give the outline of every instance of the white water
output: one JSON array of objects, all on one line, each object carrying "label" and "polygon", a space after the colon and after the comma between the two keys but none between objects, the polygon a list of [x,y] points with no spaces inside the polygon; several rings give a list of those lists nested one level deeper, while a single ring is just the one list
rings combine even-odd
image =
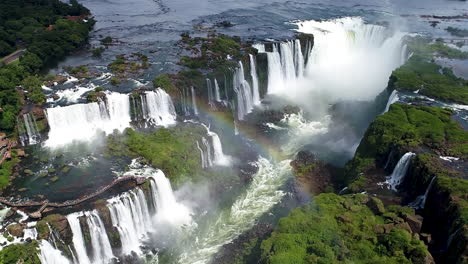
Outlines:
[{"label": "white water", "polygon": [[46,146],[52,147],[56,147],[79,141],[91,141],[99,132],[110,133],[115,129],[121,131],[130,125],[130,107],[128,95],[116,93],[106,93],[107,105],[105,102],[82,104],[77,104],[63,107],[47,108],[46,112],[50,128],[49,138],[46,142]]},{"label": "white water", "polygon": [[[106,102],[96,102],[85,104],[77,104],[63,107],[47,108],[46,112],[50,128],[49,138],[46,142],[46,146],[53,147],[61,146],[79,141],[85,142],[93,140],[100,133],[110,134],[115,130],[121,131],[130,126],[131,119],[130,112],[130,98],[128,94],[124,94],[112,92],[106,92]],[[169,126],[176,123],[176,114],[174,106],[170,97],[166,92],[159,88],[154,91],[147,91],[141,97],[142,111],[143,117],[148,124],[159,126]]]},{"label": "white water", "polygon": [[79,212],[77,213],[73,213],[68,215],[67,218],[69,224],[72,231],[73,237],[72,236],[73,246],[76,252],[77,258],[79,262],[79,264],[89,264],[92,262],[91,261],[87,254],[85,245],[83,235],[79,221],[78,217],[83,216],[83,212]]},{"label": "white water", "polygon": [[[389,30],[382,26],[365,24],[362,18],[354,17],[349,17],[326,21],[302,21],[296,23],[299,32],[314,34],[314,46],[310,54],[305,70],[305,76],[306,82],[301,82],[295,87],[288,86],[280,87],[273,87],[272,92],[277,92],[297,99],[307,91],[320,94],[332,102],[345,99],[360,100],[372,100],[387,86],[388,78],[393,70],[404,62],[406,52],[402,40],[406,33]],[[282,65],[288,64],[282,58]]]},{"label": "white water", "polygon": [[85,213],[86,219],[89,229],[91,239],[91,243],[93,251],[93,263],[108,263],[114,258],[109,240],[103,223],[97,212],[98,211],[93,210],[93,211]]},{"label": "white water", "polygon": [[203,230],[199,239],[195,241],[192,248],[186,248],[178,263],[184,263],[197,264],[208,263],[213,255],[224,245],[230,242],[248,229],[252,228],[258,218],[268,211],[281,200],[285,193],[279,190],[286,180],[290,171],[289,160],[282,161],[281,163],[273,164],[266,159],[261,158],[255,163],[258,167],[258,172],[254,175],[251,183],[243,194],[239,196],[231,207],[221,212],[218,218],[211,223],[207,225],[207,230]]},{"label": "white water", "polygon": [[[301,48],[300,40],[291,40],[277,44],[273,44],[273,52],[267,52],[268,66],[268,94],[279,94],[288,92],[292,86],[295,86],[298,79],[303,77],[305,60]],[[260,49],[264,52],[265,48],[264,47]]]},{"label": "white water", "polygon": [[212,86],[211,81],[210,79],[206,78],[206,81],[208,93],[208,103],[211,109],[215,109],[214,99],[213,90]]},{"label": "white water", "polygon": [[209,167],[213,166],[213,161],[212,148],[210,142],[204,137],[202,137],[202,142],[205,149],[204,153],[203,154],[205,155],[204,159],[206,163],[206,166],[204,167]]},{"label": "white water", "polygon": [[245,80],[244,73],[244,68],[242,62],[239,62],[234,74],[233,79],[233,87],[235,92],[237,96],[237,108],[236,106],[237,114],[237,118],[242,121],[246,115],[252,111],[254,103],[253,98],[251,87],[249,83]]},{"label": "white water", "polygon": [[399,100],[398,94],[399,93],[395,90],[394,89],[389,97],[387,104],[383,113],[389,112],[388,111],[391,105]]},{"label": "white water", "polygon": [[40,134],[38,133],[38,129],[34,114],[28,113],[27,114],[23,114],[23,119],[26,130],[26,131],[28,138],[28,143],[31,144],[36,144],[40,138]]},{"label": "white water", "polygon": [[191,88],[192,107],[193,109],[193,114],[197,116],[199,115],[197,114],[199,114],[196,100],[196,96],[195,91],[193,85]]},{"label": "white water", "polygon": [[398,162],[390,176],[388,176],[386,182],[392,190],[397,191],[397,187],[401,184],[408,170],[411,159],[417,154],[410,152],[408,152],[403,155]]},{"label": "white water", "polygon": [[202,148],[201,149],[200,145],[198,141],[196,143],[198,151],[199,149],[201,159],[202,167],[203,168],[207,168],[208,166],[207,162],[207,158],[204,156],[206,155]]},{"label": "white water", "polygon": [[150,176],[153,180],[151,182],[151,188],[154,198],[155,196],[156,216],[156,220],[160,223],[167,223],[173,226],[180,227],[192,224],[191,212],[189,208],[182,204],[177,201],[171,186],[169,179],[166,178],[164,174],[161,170],[158,170]]},{"label": "white water", "polygon": [[[142,253],[141,249],[142,241],[151,230],[149,228],[150,219],[148,204],[144,196],[138,195],[131,195],[135,193],[129,192],[108,200],[108,207],[110,211],[111,219],[113,226],[116,227],[119,233],[122,246],[122,255],[128,255],[134,252],[138,254]],[[141,190],[137,191],[141,193]]]},{"label": "white water", "polygon": [[417,209],[424,209],[427,198],[428,195],[433,185],[434,181],[436,178],[436,176],[434,176],[431,180],[424,194],[417,197],[413,202],[408,205],[411,207]]},{"label": "white water", "polygon": [[252,95],[253,105],[257,105],[260,104],[260,100],[259,85],[256,67],[255,57],[251,54],[249,54],[250,62],[251,73],[252,83]]},{"label": "white water", "polygon": [[159,88],[154,91],[149,91],[145,92],[146,105],[142,107],[147,109],[143,112],[147,114],[148,121],[154,125],[167,127],[176,123],[176,115],[175,108],[172,101],[170,96],[166,92]]},{"label": "white water", "polygon": [[41,240],[39,247],[40,252],[39,252],[38,256],[42,264],[70,264],[70,261],[63,255],[61,251],[53,247],[49,242],[45,240]]},{"label": "white water", "polygon": [[202,124],[205,128],[210,139],[210,141],[206,140],[205,139],[205,138],[202,139],[205,146],[208,154],[207,156],[208,164],[214,164],[220,166],[226,166],[230,165],[231,161],[231,157],[227,155],[224,154],[221,141],[217,133],[211,131],[210,128]]},{"label": "white water", "polygon": [[215,90],[215,99],[217,102],[221,102],[220,91],[219,85],[216,79],[214,79],[215,88],[214,92]]}]

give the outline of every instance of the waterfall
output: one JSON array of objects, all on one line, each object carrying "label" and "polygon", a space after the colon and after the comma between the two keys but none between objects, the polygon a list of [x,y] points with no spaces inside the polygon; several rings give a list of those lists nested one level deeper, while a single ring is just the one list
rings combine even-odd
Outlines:
[{"label": "waterfall", "polygon": [[121,131],[130,125],[130,105],[128,95],[116,93],[106,93],[107,98],[106,102],[96,102],[85,104],[78,104],[62,107],[46,108],[46,113],[50,128],[49,137],[46,143],[47,146],[54,147],[63,145],[77,141],[90,141],[96,136],[98,132],[112,133],[114,129]]},{"label": "waterfall", "polygon": [[250,60],[251,75],[252,81],[252,88],[253,104],[256,105],[260,104],[260,100],[259,85],[256,67],[256,64],[254,56],[251,54],[249,54]]},{"label": "waterfall", "polygon": [[213,95],[213,91],[211,81],[210,79],[206,78],[206,81],[208,93],[208,103],[211,109],[213,109],[215,108]]},{"label": "waterfall", "polygon": [[25,124],[26,131],[28,138],[28,143],[31,144],[35,144],[39,141],[40,137],[40,135],[38,131],[39,130],[34,115],[30,113],[26,113],[28,114],[23,114],[24,126]]},{"label": "waterfall", "polygon": [[[288,91],[288,87],[295,84],[296,81],[304,75],[304,71],[305,59],[302,53],[300,41],[298,39],[280,43],[274,43],[272,52],[267,52],[268,68],[268,94],[275,94]],[[265,52],[265,47],[259,49],[259,52]],[[262,45],[257,44],[256,47],[260,47]]]},{"label": "waterfall", "polygon": [[70,264],[70,261],[63,255],[61,251],[52,246],[49,242],[45,240],[41,240],[39,247],[40,252],[39,252],[38,256],[42,264]]},{"label": "waterfall", "polygon": [[163,126],[167,127],[176,123],[176,115],[175,108],[172,101],[170,96],[162,89],[159,88],[154,91],[147,91],[144,96],[146,104],[143,107],[147,116],[146,117],[151,124],[159,126]]},{"label": "waterfall", "polygon": [[202,142],[205,147],[206,151],[206,158],[205,156],[206,163],[206,167],[210,167],[213,166],[212,151],[211,145],[210,144],[208,140],[204,137],[202,137]]},{"label": "waterfall", "polygon": [[297,38],[294,43],[294,58],[296,71],[296,75],[299,76],[303,76],[304,71],[304,67],[305,61],[304,57],[302,53],[301,44],[299,40]]},{"label": "waterfall", "polygon": [[218,83],[216,79],[214,79],[215,89],[215,99],[217,102],[221,102],[220,91],[220,89]]},{"label": "waterfall", "polygon": [[[68,222],[72,231],[73,237],[72,236],[73,246],[77,255],[78,264],[101,264],[110,263],[114,257],[108,237],[102,221],[97,211],[94,210],[90,212],[80,212],[69,214],[67,217]],[[80,217],[84,217],[88,226],[91,243],[90,247],[92,250],[92,258],[89,257],[86,249],[83,231],[82,231],[79,219]]]},{"label": "waterfall", "polygon": [[383,113],[389,112],[388,111],[391,105],[399,100],[398,94],[397,90],[393,90],[389,97],[387,104]]},{"label": "waterfall", "polygon": [[424,194],[419,196],[412,202],[407,206],[409,206],[416,209],[424,209],[427,197],[433,185],[433,184],[436,177],[435,175],[431,180]]},{"label": "waterfall", "polygon": [[79,262],[79,264],[91,264],[91,262],[87,254],[82,231],[80,224],[79,219],[80,216],[84,216],[83,215],[82,211],[77,213],[73,213],[68,215],[67,218],[69,224],[72,231],[72,235],[73,235],[72,239],[74,248],[76,252],[77,258]]},{"label": "waterfall", "polygon": [[290,160],[285,160],[275,165],[262,157],[255,163],[259,170],[253,176],[252,181],[243,194],[238,197],[230,208],[223,210],[220,214],[218,218],[208,225],[208,229],[192,247],[184,247],[185,252],[181,256],[178,262],[183,264],[187,263],[194,264],[210,263],[212,256],[217,253],[222,246],[230,242],[247,230],[253,227],[258,219],[267,212],[282,199],[285,193],[279,189],[285,182],[290,171]]},{"label": "waterfall", "polygon": [[137,189],[137,195],[132,191],[110,199],[108,201],[108,207],[110,212],[112,224],[118,231],[121,239],[122,247],[122,255],[129,255],[133,252],[140,254],[142,253],[141,248],[141,241],[151,229],[151,218],[149,212],[148,203],[143,193],[140,189]]},{"label": "waterfall", "polygon": [[193,85],[191,88],[191,93],[192,103],[193,113],[194,115],[198,116],[199,113],[198,112],[197,104],[196,100],[196,96],[195,91]]},{"label": "waterfall", "polygon": [[281,58],[277,48],[276,45],[273,45],[273,52],[268,52],[267,54],[268,66],[268,89],[267,89],[269,94],[274,94],[279,92],[283,90],[284,83],[281,62]]},{"label": "waterfall", "polygon": [[234,90],[237,95],[237,111],[238,115],[237,116],[239,120],[243,120],[245,116],[252,111],[254,105],[252,92],[251,88],[249,84],[245,79],[244,74],[244,70],[242,62],[239,61],[238,66],[235,71],[233,79],[233,84]]},{"label": "waterfall", "polygon": [[206,168],[208,167],[207,160],[205,156],[205,152],[203,150],[200,146],[198,141],[196,141],[196,144],[198,149],[200,153],[201,160],[202,166],[202,168]]},{"label": "waterfall", "polygon": [[314,35],[314,46],[308,57],[303,76],[308,80],[308,86],[288,87],[282,93],[286,95],[303,96],[305,92],[312,92],[321,95],[332,103],[341,100],[372,100],[387,86],[388,78],[394,70],[404,63],[404,45],[403,40],[405,33],[388,29],[382,26],[366,24],[362,18],[356,17],[348,17],[333,20],[309,21],[301,21],[296,23],[300,32]]},{"label": "waterfall", "polygon": [[[211,140],[210,142],[204,138],[202,138],[204,145],[206,140],[206,145],[207,151],[209,154],[208,158],[210,163],[220,166],[228,166],[230,163],[231,159],[232,158],[224,154],[222,147],[221,141],[217,133],[211,131],[208,127],[203,124],[202,124],[205,128],[207,131],[207,133]],[[213,152],[211,154],[211,148]],[[211,146],[210,148],[210,144],[211,142]]]},{"label": "waterfall", "polygon": [[408,152],[401,157],[394,169],[391,175],[387,177],[387,181],[386,182],[390,187],[392,190],[397,191],[397,186],[400,185],[404,178],[406,174],[410,164],[411,158],[417,154],[410,152]]},{"label": "waterfall", "polygon": [[156,221],[164,223],[168,223],[174,226],[179,227],[186,225],[190,225],[192,221],[191,212],[188,207],[178,202],[177,201],[171,186],[169,179],[165,177],[164,173],[160,170],[155,171],[157,172],[151,174],[152,181],[151,182],[151,188],[155,203],[156,213]]},{"label": "waterfall", "polygon": [[89,229],[91,239],[91,243],[93,251],[93,263],[108,263],[114,258],[109,240],[103,223],[97,212],[98,211],[93,210],[93,211],[85,213],[86,218]]}]

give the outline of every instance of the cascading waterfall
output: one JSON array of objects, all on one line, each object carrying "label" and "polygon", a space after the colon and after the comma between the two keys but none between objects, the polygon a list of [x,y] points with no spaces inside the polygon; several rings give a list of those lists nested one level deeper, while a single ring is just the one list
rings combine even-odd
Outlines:
[{"label": "cascading waterfall", "polygon": [[200,145],[198,141],[196,141],[197,149],[199,150],[201,159],[202,167],[203,168],[207,168],[208,166],[207,162],[207,158],[204,156],[206,155],[202,148],[201,149]]},{"label": "cascading waterfall", "polygon": [[133,192],[126,193],[108,200],[108,206],[110,213],[113,226],[117,228],[121,239],[122,247],[122,255],[128,255],[134,252],[141,255],[141,242],[145,237],[147,233],[151,231],[150,226],[151,219],[150,217],[148,204],[142,191],[139,189],[137,190],[138,196]]},{"label": "cascading waterfall", "polygon": [[23,118],[24,124],[28,138],[28,143],[31,144],[35,144],[39,141],[40,137],[40,135],[38,131],[39,130],[34,116],[30,113],[26,113],[28,114],[23,114]]},{"label": "cascading waterfall", "polygon": [[212,86],[211,81],[210,79],[206,78],[206,81],[208,93],[208,103],[211,109],[214,109],[215,107],[214,101],[213,90]]},{"label": "cascading waterfall", "polygon": [[73,236],[72,238],[73,246],[76,252],[77,258],[79,262],[79,264],[89,264],[92,262],[91,261],[87,254],[83,235],[79,220],[79,217],[83,216],[83,212],[79,212],[77,213],[73,213],[68,215],[67,218],[69,224],[72,231]]},{"label": "cascading waterfall", "polygon": [[148,199],[141,189],[137,188],[136,190],[125,193],[108,200],[108,207],[110,211],[111,219],[113,225],[118,231],[121,238],[123,255],[129,255],[133,252],[139,254],[143,253],[141,247],[143,242],[148,236],[149,233],[153,232],[157,228],[157,224],[168,224],[175,227],[179,227],[183,225],[189,225],[191,222],[191,214],[189,209],[177,201],[173,192],[169,181],[161,170],[156,170],[151,168],[145,171],[145,176],[150,177],[150,186],[151,194]]},{"label": "cascading waterfall", "polygon": [[304,70],[305,60],[303,55],[302,52],[300,40],[296,39],[294,43],[294,59],[296,72],[296,76],[301,77],[299,76],[303,76],[304,72]]},{"label": "cascading waterfall", "polygon": [[207,133],[210,138],[210,142],[204,138],[202,138],[203,142],[206,147],[208,155],[207,156],[208,164],[214,164],[220,166],[227,166],[230,164],[231,158],[230,156],[224,154],[222,146],[221,141],[217,133],[211,131],[210,128],[202,124],[205,128],[207,131]]},{"label": "cascading waterfall", "polygon": [[93,210],[93,211],[85,213],[86,218],[89,229],[91,240],[92,247],[93,251],[93,263],[109,263],[114,257],[111,247],[104,225],[97,212],[97,211]]},{"label": "cascading waterfall", "polygon": [[45,145],[53,147],[60,146],[77,141],[91,141],[99,132],[112,133],[115,129],[122,131],[129,126],[132,120],[131,115],[132,109],[136,119],[142,119],[149,124],[160,126],[169,126],[176,123],[176,114],[174,105],[169,95],[159,88],[153,91],[148,91],[139,97],[135,98],[127,94],[123,94],[112,92],[106,92],[106,100],[102,102],[96,102],[85,104],[77,104],[63,107],[47,108],[46,113],[50,127],[49,138]]},{"label": "cascading waterfall", "polygon": [[284,90],[284,85],[285,85],[283,76],[281,58],[278,50],[276,45],[273,45],[273,51],[267,53],[268,67],[268,89],[267,89],[269,94],[274,94]]},{"label": "cascading waterfall", "polygon": [[259,217],[270,210],[276,204],[282,199],[285,194],[283,191],[278,190],[285,182],[290,171],[290,160],[283,161],[277,164],[273,164],[268,160],[260,157],[256,164],[258,168],[258,172],[254,175],[251,183],[246,190],[244,194],[237,198],[233,205],[229,208],[221,212],[218,218],[211,223],[207,225],[207,229],[202,237],[194,242],[193,247],[188,248],[184,248],[185,252],[180,256],[179,263],[184,263],[197,264],[208,263],[213,255],[224,245],[230,242],[244,232],[253,227]]},{"label": "cascading waterfall", "polygon": [[398,93],[396,90],[393,90],[389,97],[387,104],[383,113],[389,112],[388,111],[391,105],[399,100]]},{"label": "cascading waterfall", "polygon": [[57,249],[53,246],[47,241],[45,240],[41,240],[39,247],[40,252],[38,256],[42,264],[70,264],[71,262],[63,255],[61,251]]},{"label": "cascading waterfall", "polygon": [[62,107],[48,108],[46,111],[50,129],[49,138],[46,142],[46,146],[54,147],[63,145],[77,141],[89,141],[94,138],[99,131],[110,133],[115,129],[121,131],[130,125],[130,105],[128,95],[116,93],[106,93],[107,102],[96,102],[85,104],[78,104]]},{"label": "cascading waterfall", "polygon": [[303,96],[305,92],[316,92],[333,103],[340,100],[372,100],[387,86],[388,78],[393,70],[403,64],[406,58],[404,48],[403,39],[405,33],[390,30],[382,26],[377,25],[365,24],[362,18],[354,17],[349,17],[326,21],[302,21],[296,23],[300,32],[314,35],[314,46],[309,55],[305,69],[305,78],[309,81],[297,87],[284,87],[282,94],[296,96]]},{"label": "cascading waterfall", "polygon": [[[272,52],[267,52],[268,68],[268,94],[276,94],[288,91],[288,87],[294,85],[300,77],[301,78],[304,74],[304,69],[305,61],[304,56],[302,53],[301,45],[299,40],[290,40],[290,41],[279,43],[274,43]],[[265,49],[264,45],[256,44],[255,46],[260,52],[264,53]]]},{"label": "cascading waterfall", "polygon": [[195,91],[193,85],[191,88],[192,107],[194,116],[195,115],[198,116],[198,114],[199,114],[196,100],[196,96]]},{"label": "cascading waterfall", "polygon": [[210,167],[213,166],[212,151],[211,145],[210,144],[208,140],[204,137],[202,137],[202,142],[205,148],[206,152],[203,153],[207,156],[205,156],[204,159],[206,163],[206,167]]},{"label": "cascading waterfall", "polygon": [[160,223],[167,223],[173,226],[179,227],[189,225],[191,225],[192,221],[191,212],[188,207],[178,202],[177,201],[170,183],[169,179],[165,177],[164,173],[160,170],[155,170],[157,171],[151,174],[152,181],[151,182],[151,188],[152,194],[154,198],[154,205],[156,209],[156,213],[155,218]]},{"label": "cascading waterfall", "polygon": [[436,178],[436,176],[434,176],[431,180],[424,194],[419,196],[412,202],[407,206],[409,206],[416,209],[424,209],[427,198],[428,195],[433,185],[434,181]]},{"label": "cascading waterfall", "polygon": [[235,92],[237,96],[237,116],[239,120],[243,120],[245,116],[252,111],[254,103],[253,98],[252,91],[249,83],[245,80],[244,73],[244,68],[242,62],[239,62],[234,74],[233,81],[233,87]]},{"label": "cascading waterfall", "polygon": [[220,90],[219,85],[215,77],[214,81],[215,87],[214,93],[215,91],[214,97],[215,95],[215,99],[217,102],[221,102]]},{"label": "cascading waterfall", "polygon": [[392,190],[397,191],[398,184],[399,185],[400,185],[404,178],[408,170],[410,163],[411,159],[417,154],[410,152],[408,152],[401,157],[394,169],[391,175],[387,178],[386,182]]},{"label": "cascading waterfall", "polygon": [[170,96],[166,92],[159,88],[154,91],[149,91],[145,92],[145,101],[146,103],[143,108],[147,107],[146,108],[146,117],[149,122],[154,125],[161,126],[168,126],[176,124],[176,115],[175,108],[172,101]]},{"label": "cascading waterfall", "polygon": [[250,65],[252,82],[252,95],[253,105],[257,105],[260,104],[260,100],[259,85],[256,67],[255,57],[251,54],[249,54],[250,61]]},{"label": "cascading waterfall", "polygon": [[[101,264],[110,263],[114,257],[108,237],[102,221],[97,211],[94,210],[90,212],[80,212],[69,214],[67,217],[73,235],[72,239],[74,248],[76,252],[78,263],[76,264],[86,264],[90,263],[97,264]],[[81,217],[85,217],[89,229],[91,242],[90,248],[92,249],[92,257],[88,256],[85,242],[79,219]]]}]

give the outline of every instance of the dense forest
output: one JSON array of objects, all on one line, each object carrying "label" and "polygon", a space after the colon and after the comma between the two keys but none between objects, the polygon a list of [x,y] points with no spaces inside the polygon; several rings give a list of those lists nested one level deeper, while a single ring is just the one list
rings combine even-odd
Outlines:
[{"label": "dense forest", "polygon": [[24,88],[27,99],[36,104],[44,104],[44,98],[40,85],[34,85],[37,81],[34,75],[55,61],[59,60],[69,53],[87,43],[89,33],[94,23],[93,19],[88,17],[90,13],[88,9],[79,4],[76,0],[71,0],[69,5],[58,0],[5,0],[0,3],[0,57],[6,56],[17,50],[26,50],[19,59],[8,64],[2,60],[2,65],[0,69],[0,125],[2,132],[13,133],[15,128],[16,118],[22,107],[22,97],[16,88],[20,85]]}]

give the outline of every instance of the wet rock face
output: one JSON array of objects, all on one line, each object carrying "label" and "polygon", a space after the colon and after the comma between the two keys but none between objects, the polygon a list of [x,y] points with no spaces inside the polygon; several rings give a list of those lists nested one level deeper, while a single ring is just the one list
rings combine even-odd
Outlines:
[{"label": "wet rock face", "polygon": [[64,244],[71,244],[73,235],[70,226],[66,217],[62,215],[58,214],[55,214],[45,217],[42,221],[49,223],[50,226],[59,234],[61,239],[66,243]]},{"label": "wet rock face", "polygon": [[306,151],[300,151],[297,155],[295,159],[290,163],[296,176],[296,180],[303,189],[308,192],[312,194],[317,194],[328,191],[333,191],[333,178],[338,174],[338,170],[332,166],[325,163],[317,159],[314,154]]}]

